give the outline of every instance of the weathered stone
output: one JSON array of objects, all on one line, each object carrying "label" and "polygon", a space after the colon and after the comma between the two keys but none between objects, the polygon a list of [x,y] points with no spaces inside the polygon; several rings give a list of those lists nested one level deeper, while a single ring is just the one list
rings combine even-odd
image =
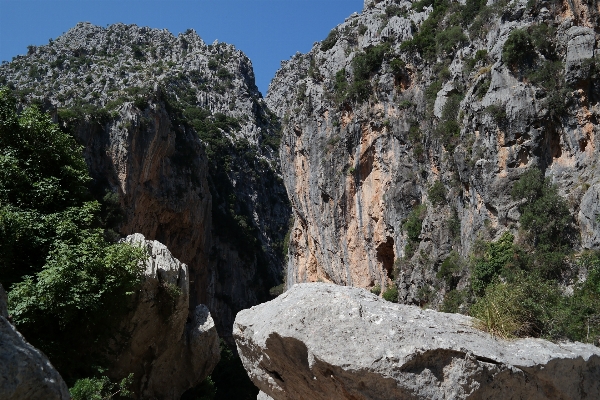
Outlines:
[{"label": "weathered stone", "polygon": [[43,353],[28,343],[25,339],[7,319],[6,302],[6,293],[0,284],[0,399],[5,400],[66,400],[70,399],[68,388],[62,378]]},{"label": "weathered stone", "polygon": [[134,389],[139,399],[179,399],[183,392],[199,383],[210,374],[220,359],[219,339],[214,323],[206,306],[198,304],[188,323],[189,287],[188,267],[174,258],[166,246],[156,241],[145,240],[144,236],[140,234],[127,236],[126,241],[135,245],[144,246],[148,253],[144,282],[132,302],[132,312],[124,318],[120,332],[126,343],[119,351],[114,366],[109,373],[117,379],[134,372]]},{"label": "weathered stone", "polygon": [[600,184],[597,184],[590,187],[586,192],[581,201],[579,215],[579,223],[581,227],[581,235],[582,247],[586,249],[600,249]]},{"label": "weathered stone", "polygon": [[251,379],[263,392],[277,400],[308,399],[390,399],[394,398],[427,399],[600,399],[600,348],[580,343],[553,343],[539,339],[501,340],[475,328],[470,317],[386,302],[365,290],[328,284],[313,283],[295,285],[277,299],[238,313],[234,327],[234,333],[239,353]]}]

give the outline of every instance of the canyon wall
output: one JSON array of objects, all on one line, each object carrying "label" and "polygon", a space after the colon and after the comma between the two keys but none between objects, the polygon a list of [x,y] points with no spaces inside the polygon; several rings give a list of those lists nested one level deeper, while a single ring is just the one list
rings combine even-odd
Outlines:
[{"label": "canyon wall", "polygon": [[[287,268],[287,284],[321,281],[368,288],[389,286],[395,278],[400,290],[400,302],[423,304],[423,289],[437,288],[438,293],[427,302],[440,303],[445,291],[436,271],[453,250],[466,259],[478,240],[495,240],[505,232],[519,232],[519,201],[510,196],[514,182],[526,171],[537,167],[557,188],[573,217],[577,249],[599,249],[599,226],[594,200],[598,194],[598,119],[600,94],[595,73],[598,9],[584,3],[518,2],[492,2],[470,15],[458,3],[447,3],[442,15],[427,2],[366,1],[364,12],[350,16],[307,54],[298,53],[283,63],[269,87],[267,103],[284,122],[280,154],[284,179],[293,210],[294,225],[291,232]],[[544,31],[545,48],[529,49],[543,67],[554,70],[544,78],[527,76],[503,57],[504,43],[517,28],[529,32]],[[406,227],[413,216],[421,221],[416,234]],[[459,288],[468,284],[468,270],[459,272]],[[439,21],[431,37],[426,36],[433,17]]]}]

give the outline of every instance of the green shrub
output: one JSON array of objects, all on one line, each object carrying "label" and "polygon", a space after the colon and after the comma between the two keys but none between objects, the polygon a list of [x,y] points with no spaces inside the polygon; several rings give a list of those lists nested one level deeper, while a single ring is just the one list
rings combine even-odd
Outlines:
[{"label": "green shrub", "polygon": [[446,203],[446,195],[447,193],[445,187],[441,181],[437,180],[429,189],[427,193],[428,193],[428,197],[433,206],[439,206]]},{"label": "green shrub", "polygon": [[486,5],[486,0],[467,0],[463,9],[462,7],[461,15],[463,23],[468,25],[472,23],[477,15]]},{"label": "green shrub", "polygon": [[219,65],[219,62],[214,58],[210,58],[208,62],[208,68],[212,70],[216,70]]},{"label": "green shrub", "polygon": [[467,291],[451,290],[445,294],[444,299],[440,307],[441,312],[453,313],[457,313],[460,311],[460,307],[465,301],[467,297]]},{"label": "green shrub", "polygon": [[499,126],[503,126],[506,122],[506,114],[505,107],[496,105],[497,104],[493,104],[487,107],[486,106],[485,112],[489,114],[497,125]]},{"label": "green shrub", "polygon": [[285,291],[285,283],[283,283],[281,284],[276,286],[269,289],[269,294],[274,297],[276,297],[284,293]]},{"label": "green shrub", "polygon": [[419,205],[412,210],[408,216],[406,222],[404,222],[403,227],[407,234],[408,240],[414,242],[418,242],[419,238],[422,228],[422,222],[425,216],[426,210],[426,205]]},{"label": "green shrub", "polygon": [[406,63],[402,60],[399,58],[394,58],[390,63],[390,68],[395,77],[400,77],[405,73]]},{"label": "green shrub", "polygon": [[398,302],[398,297],[399,293],[397,288],[395,284],[393,284],[383,292],[382,297],[384,300],[396,303]]},{"label": "green shrub", "polygon": [[218,69],[217,73],[217,77],[224,80],[230,79],[234,76],[228,71],[228,69],[224,67],[222,67]]},{"label": "green shrub", "polygon": [[491,83],[491,77],[489,73],[488,73],[482,81],[480,82],[475,90],[475,94],[480,101],[485,95],[486,95],[489,90]]},{"label": "green shrub", "polygon": [[433,109],[434,104],[437,97],[437,93],[441,90],[442,86],[442,82],[438,80],[437,80],[433,82],[426,88],[425,93],[425,98],[427,102],[428,109]]},{"label": "green shrub", "polygon": [[[355,56],[352,62],[353,75],[354,75],[352,84],[348,87],[347,98],[358,102],[362,102],[368,99],[371,93],[371,88],[370,79],[371,75],[380,69],[386,53],[390,50],[390,43],[384,43],[376,46],[369,47],[363,52]],[[336,85],[338,85],[338,76],[336,73]],[[340,93],[337,89],[335,93]],[[340,86],[343,87],[343,82]]]},{"label": "green shrub", "polygon": [[506,231],[496,242],[492,242],[485,244],[483,253],[479,257],[475,257],[471,278],[471,286],[476,294],[482,294],[486,288],[496,276],[500,275],[503,269],[510,267],[516,252],[513,247],[514,236]]},{"label": "green shrub", "polygon": [[428,17],[420,26],[419,31],[415,34],[411,40],[404,41],[401,45],[401,50],[405,50],[418,52],[425,60],[432,60],[437,56],[436,34],[440,31],[439,26],[450,5],[449,0],[442,0],[438,1],[430,0],[422,0],[412,4],[412,8],[418,11],[422,11],[424,7],[433,5],[433,10]]},{"label": "green shrub", "polygon": [[466,42],[467,38],[464,34],[460,26],[452,26],[447,29],[436,34],[435,38],[437,47],[437,54],[445,53],[449,55],[454,53],[457,47]]},{"label": "green shrub", "polygon": [[454,249],[447,258],[445,258],[436,274],[436,278],[444,280],[445,284],[452,289],[456,286],[460,277],[456,275],[461,272],[462,268],[462,261],[459,254]]},{"label": "green shrub", "polygon": [[461,238],[460,237],[461,231],[461,221],[458,215],[456,208],[451,209],[453,210],[451,215],[446,222],[447,227],[450,234],[452,238],[457,239]]},{"label": "green shrub", "polygon": [[381,294],[381,286],[378,284],[377,284],[372,288],[371,288],[370,292],[378,296]]},{"label": "green shrub", "polygon": [[148,104],[147,99],[143,97],[139,96],[141,97],[136,97],[133,103],[138,109],[143,110],[147,108]]},{"label": "green shrub", "polygon": [[522,227],[528,231],[535,247],[542,251],[547,252],[561,251],[571,243],[570,226],[572,220],[567,203],[558,193],[557,187],[550,182],[549,178],[545,179],[541,171],[537,169],[530,169],[521,175],[519,179],[513,186],[511,193],[513,199],[523,199],[525,202],[519,206],[521,214],[519,221]]},{"label": "green shrub", "polygon": [[338,103],[342,103],[345,99],[347,95],[348,87],[348,82],[346,76],[346,72],[345,67],[336,73],[334,87],[335,96]]},{"label": "green shrub", "polygon": [[537,58],[534,46],[530,35],[526,29],[515,29],[510,34],[504,45],[502,53],[502,60],[514,69],[530,67]]},{"label": "green shrub", "polygon": [[482,50],[478,50],[473,57],[474,58],[469,58],[465,60],[465,71],[468,75],[470,73],[478,62],[487,60],[487,54],[488,54],[487,50],[483,49]]},{"label": "green shrub", "polygon": [[111,400],[115,398],[132,397],[132,393],[129,389],[133,381],[133,374],[129,374],[129,376],[116,383],[111,382],[108,377],[104,376],[100,378],[85,378],[77,380],[72,388],[68,389],[73,400]]},{"label": "green shrub", "polygon": [[337,42],[339,35],[337,30],[333,28],[329,33],[327,37],[323,41],[320,47],[321,51],[325,52],[329,50],[334,47]]},{"label": "green shrub", "polygon": [[458,141],[460,134],[460,125],[457,119],[460,109],[460,103],[464,97],[461,93],[452,93],[446,101],[443,108],[441,117],[435,132],[442,140],[442,142],[448,151],[452,152]]}]

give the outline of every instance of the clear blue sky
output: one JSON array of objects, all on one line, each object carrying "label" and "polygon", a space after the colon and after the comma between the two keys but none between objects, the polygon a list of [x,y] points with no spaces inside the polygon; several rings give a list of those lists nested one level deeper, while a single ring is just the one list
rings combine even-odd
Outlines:
[{"label": "clear blue sky", "polygon": [[119,22],[169,30],[175,35],[189,28],[194,28],[208,45],[216,39],[233,44],[252,60],[259,90],[265,95],[270,81],[279,67],[281,60],[287,59],[297,51],[306,52],[312,47],[313,42],[323,40],[331,30],[353,12],[361,12],[364,0],[144,0],[0,0],[0,60],[10,61],[14,56],[27,53],[27,45],[47,45],[49,38],[56,38],[82,20],[101,26]]}]

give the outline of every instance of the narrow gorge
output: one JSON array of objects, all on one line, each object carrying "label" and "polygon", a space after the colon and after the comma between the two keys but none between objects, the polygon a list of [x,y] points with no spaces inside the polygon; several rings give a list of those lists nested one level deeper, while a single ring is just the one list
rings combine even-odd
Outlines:
[{"label": "narrow gorge", "polygon": [[[121,24],[103,27],[81,22],[61,36],[0,66],[0,242],[0,322],[11,346],[0,343],[0,360],[15,360],[20,348],[32,362],[23,367],[30,378],[4,378],[22,373],[1,367],[0,395],[10,399],[43,398],[31,387],[50,384],[55,399],[81,398],[73,388],[92,375],[114,389],[138,399],[255,399],[300,399],[595,398],[600,395],[600,153],[597,131],[600,112],[600,60],[598,53],[600,7],[596,2],[528,0],[365,0],[362,12],[352,14],[307,52],[282,61],[265,97],[257,89],[251,59],[229,43],[205,43],[192,28],[176,36],[165,30]],[[54,288],[50,268],[62,271],[64,290],[79,296],[75,283],[88,273],[76,265],[96,264],[84,249],[74,261],[64,255],[81,240],[109,254],[101,261],[127,279],[112,301],[96,297],[115,309],[107,342],[99,353],[97,372],[81,367],[81,359],[58,358],[63,321],[51,333],[36,332],[36,319],[26,311],[39,299],[51,299],[50,304],[72,304],[66,295],[55,302],[42,283]],[[62,145],[78,154],[73,160],[55,149]],[[35,181],[28,170],[51,174]],[[42,287],[37,298],[28,284]],[[45,172],[42,163],[59,164]],[[80,175],[66,182],[75,169]]]}]

